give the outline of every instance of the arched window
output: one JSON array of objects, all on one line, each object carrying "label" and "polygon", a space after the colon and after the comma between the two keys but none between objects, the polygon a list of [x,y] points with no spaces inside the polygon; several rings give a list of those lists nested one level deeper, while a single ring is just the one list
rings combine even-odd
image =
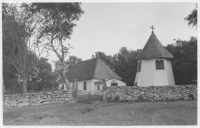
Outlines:
[{"label": "arched window", "polygon": [[84,81],[83,90],[87,90],[86,85],[87,87],[86,81]]},{"label": "arched window", "polygon": [[142,61],[138,61],[137,70],[137,72],[140,72],[141,71],[141,67]]},{"label": "arched window", "polygon": [[97,85],[97,90],[100,90],[100,85]]},{"label": "arched window", "polygon": [[164,66],[164,61],[162,60],[156,60],[156,70],[164,70],[165,69]]}]

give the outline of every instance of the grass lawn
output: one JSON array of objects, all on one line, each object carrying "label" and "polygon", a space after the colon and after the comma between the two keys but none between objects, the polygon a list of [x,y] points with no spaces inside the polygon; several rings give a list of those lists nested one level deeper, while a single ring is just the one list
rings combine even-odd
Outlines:
[{"label": "grass lawn", "polygon": [[115,103],[111,103],[101,102],[92,104],[78,103],[59,104],[55,104],[39,106],[33,106],[17,108],[9,108],[3,107],[3,124],[6,125],[79,125],[138,125],[197,125],[197,101],[175,101],[173,102],[147,102]]}]

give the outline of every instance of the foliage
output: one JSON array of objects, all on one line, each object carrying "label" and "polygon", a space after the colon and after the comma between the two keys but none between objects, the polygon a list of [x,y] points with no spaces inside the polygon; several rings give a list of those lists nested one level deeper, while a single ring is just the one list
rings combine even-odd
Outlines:
[{"label": "foliage", "polygon": [[103,101],[103,95],[100,95],[100,101]]},{"label": "foliage", "polygon": [[184,18],[187,22],[188,20],[188,25],[193,27],[196,26],[196,29],[198,27],[197,22],[198,24],[197,19],[197,11],[198,7],[196,3],[196,6],[194,10],[192,10],[191,14],[190,14],[185,18]]},{"label": "foliage", "polygon": [[94,58],[99,58],[103,61],[112,69],[114,69],[113,66],[113,57],[111,55],[107,55],[103,52],[98,51],[98,52],[95,53],[95,55],[92,55],[92,58],[96,57]]},{"label": "foliage", "polygon": [[74,65],[82,61],[82,59],[75,56],[69,56],[69,58],[66,62],[68,72],[73,66]]},{"label": "foliage", "polygon": [[139,95],[136,100],[137,101],[141,102],[139,101],[145,101],[145,100],[142,95]]},{"label": "foliage", "polygon": [[28,80],[28,90],[40,91],[44,89],[51,89],[55,87],[53,86],[55,86],[57,82],[56,83],[57,78],[53,72],[52,74],[52,70],[51,65],[52,64],[48,63],[48,59],[44,58],[40,58],[40,59],[37,65],[32,71],[29,75]]},{"label": "foliage", "polygon": [[177,39],[175,44],[173,44],[167,45],[166,49],[173,54],[174,58],[172,61],[172,66],[175,79],[175,83],[178,85],[185,84],[196,84],[197,82],[197,38],[191,37],[191,39],[189,41]]},{"label": "foliage", "polygon": [[109,94],[109,97],[107,94],[106,99],[106,100],[110,102],[112,99],[112,98]]},{"label": "foliage", "polygon": [[114,55],[113,57],[114,59],[113,63],[114,67],[114,71],[120,76],[121,76],[123,81],[126,82],[127,86],[133,86],[134,84],[134,82],[137,70],[137,60],[134,58],[138,55],[139,51],[139,50],[134,51],[130,50],[129,51],[126,47],[122,47],[119,51],[119,53]]},{"label": "foliage", "polygon": [[195,99],[194,95],[193,94],[189,94],[189,98],[193,100]]},{"label": "foliage", "polygon": [[22,91],[22,87],[21,89],[20,83],[18,79],[18,74],[14,66],[5,62],[4,60],[3,63],[3,79],[5,87],[5,93],[12,93],[10,94],[17,93],[21,93]]},{"label": "foliage", "polygon": [[122,81],[126,82],[127,86],[133,86],[134,84],[134,79],[136,75],[137,67],[137,60],[134,58],[138,55],[139,51],[140,50],[132,51],[134,50],[129,50],[125,47],[122,47],[119,51],[119,53],[118,53],[113,56],[108,55],[108,57],[105,53],[101,52],[96,52],[94,56],[93,54],[93,57],[97,57],[101,59],[116,73],[121,77],[122,77]]},{"label": "foliage", "polygon": [[[66,61],[66,57],[69,53],[69,50],[71,47],[69,43],[63,42],[67,39],[70,39],[70,37],[73,31],[74,26],[76,26],[75,21],[79,20],[80,17],[83,12],[80,6],[80,3],[33,3],[29,4],[23,4],[22,6],[26,8],[26,10],[27,10],[31,12],[35,15],[39,16],[43,19],[41,23],[40,24],[40,29],[37,36],[38,42],[43,43],[44,43],[43,46],[46,46],[48,49],[53,51],[57,56],[62,66],[63,72],[63,79],[67,86],[66,75],[65,77],[66,68],[66,64],[65,66]],[[68,85],[67,88],[69,87]]]},{"label": "foliage", "polygon": [[[66,70],[69,71],[72,67],[74,65],[77,63],[81,62],[82,60],[82,59],[75,56],[69,56],[69,60],[68,58],[65,63],[66,67]],[[63,72],[62,63],[61,65],[60,61],[55,61],[54,65],[55,63],[55,72],[58,73],[62,78],[63,76]]]},{"label": "foliage", "polygon": [[120,98],[119,95],[115,95],[114,98],[115,103],[116,102],[119,101]]},{"label": "foliage", "polygon": [[37,63],[37,61],[43,50],[40,45],[39,47],[35,41],[30,42],[30,38],[35,34],[36,27],[37,28],[35,24],[38,18],[34,17],[31,13],[26,11],[25,12],[22,7],[20,11],[16,4],[2,4],[3,22],[3,59],[5,63],[13,65],[17,72],[17,73],[22,81],[23,92],[27,93],[27,78],[30,71],[34,68]]}]

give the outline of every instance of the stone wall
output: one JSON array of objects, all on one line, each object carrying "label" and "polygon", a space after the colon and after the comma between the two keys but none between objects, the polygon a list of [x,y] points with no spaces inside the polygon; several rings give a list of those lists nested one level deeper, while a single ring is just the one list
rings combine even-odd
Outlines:
[{"label": "stone wall", "polygon": [[9,107],[19,107],[23,106],[40,105],[48,104],[63,103],[75,103],[75,99],[72,96],[72,90],[67,90],[69,91],[55,91],[49,92],[31,93],[27,93],[15,94],[11,95],[11,94],[3,96],[3,105]]},{"label": "stone wall", "polygon": [[146,87],[130,86],[126,86],[108,87],[106,92],[104,93],[103,97],[103,101],[157,101],[176,100],[188,100],[197,99],[197,85],[177,85],[175,86],[154,86]]}]

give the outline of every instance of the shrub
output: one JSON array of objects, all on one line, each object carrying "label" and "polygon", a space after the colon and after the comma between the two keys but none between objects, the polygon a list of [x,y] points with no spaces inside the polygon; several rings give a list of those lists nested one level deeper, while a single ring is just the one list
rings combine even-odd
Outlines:
[{"label": "shrub", "polygon": [[111,101],[112,97],[111,96],[107,96],[106,99],[107,101]]},{"label": "shrub", "polygon": [[100,101],[103,101],[103,95],[100,96]]},{"label": "shrub", "polygon": [[191,99],[194,100],[195,99],[193,94],[188,94]]},{"label": "shrub", "polygon": [[137,99],[137,101],[144,101],[144,99],[142,95],[139,95]]},{"label": "shrub", "polygon": [[116,102],[119,101],[120,98],[119,95],[116,95],[114,98],[115,103]]}]

